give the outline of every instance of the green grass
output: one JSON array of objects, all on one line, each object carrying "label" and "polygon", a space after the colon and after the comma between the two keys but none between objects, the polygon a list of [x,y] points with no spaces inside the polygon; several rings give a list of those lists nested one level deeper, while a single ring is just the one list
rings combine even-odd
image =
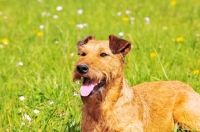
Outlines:
[{"label": "green grass", "polygon": [[[88,35],[95,35],[97,39],[107,39],[109,34],[114,34],[118,36],[119,32],[124,32],[123,38],[132,42],[132,51],[127,55],[126,62],[125,75],[131,86],[146,81],[169,80],[179,80],[188,83],[198,92],[200,92],[200,13],[200,1],[196,0],[178,0],[175,6],[171,6],[171,1],[167,0],[162,1],[158,0],[151,1],[139,0],[114,1],[108,0],[99,1],[91,0],[58,0],[43,0],[41,3],[36,0],[23,0],[19,1],[15,0],[0,0],[0,103],[0,131],[25,131],[23,132],[32,131],[38,132],[49,131],[69,131],[71,132],[80,131],[81,107],[81,101],[79,96],[74,96],[74,92],[79,90],[79,86],[71,81],[74,64],[77,59],[76,43]],[[77,28],[77,24],[83,24],[84,22],[88,25],[81,29]],[[25,113],[31,117],[31,123],[24,117]],[[62,6],[64,10],[60,11],[55,10],[57,6]],[[82,9],[84,14],[77,14],[77,9]],[[149,24],[144,20],[145,16],[150,18]],[[177,37],[183,38],[183,41],[177,42]],[[35,109],[41,111],[37,114],[33,113]],[[126,10],[130,10],[131,14],[125,14]],[[58,16],[58,20],[53,18],[54,14]],[[21,96],[24,96],[24,101],[19,100]],[[39,28],[40,25],[44,25],[44,29]],[[18,65],[20,61],[24,64],[22,66]],[[121,11],[120,17],[116,14]],[[46,13],[44,17],[41,12]],[[129,18],[134,17],[134,21]],[[51,100],[55,103],[50,104]],[[8,44],[5,43],[8,39]]]}]

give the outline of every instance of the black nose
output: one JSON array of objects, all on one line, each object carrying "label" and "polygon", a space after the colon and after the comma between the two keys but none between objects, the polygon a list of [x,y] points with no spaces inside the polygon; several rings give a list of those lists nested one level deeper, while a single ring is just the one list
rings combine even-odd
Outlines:
[{"label": "black nose", "polygon": [[89,68],[86,64],[80,64],[82,65],[77,65],[77,67],[76,68],[79,73],[84,74],[88,72]]}]

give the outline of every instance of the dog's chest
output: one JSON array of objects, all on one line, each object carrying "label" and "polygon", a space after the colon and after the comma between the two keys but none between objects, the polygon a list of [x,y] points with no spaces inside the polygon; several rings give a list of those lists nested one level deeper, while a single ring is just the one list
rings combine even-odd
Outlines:
[{"label": "dog's chest", "polygon": [[137,118],[136,110],[137,111],[136,109],[135,112],[130,112],[133,111],[133,107],[132,104],[129,103],[125,104],[127,103],[119,105],[118,105],[111,107],[108,109],[103,109],[98,121],[95,125],[94,127],[96,131],[102,131],[107,132],[105,131],[114,132],[130,131],[137,130],[137,131],[139,130],[143,131],[142,129],[143,127],[141,122],[142,121]]}]

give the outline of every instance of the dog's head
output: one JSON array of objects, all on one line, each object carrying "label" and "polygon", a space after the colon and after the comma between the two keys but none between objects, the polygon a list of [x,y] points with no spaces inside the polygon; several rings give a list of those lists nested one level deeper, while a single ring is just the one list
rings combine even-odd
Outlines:
[{"label": "dog's head", "polygon": [[[102,95],[102,92],[106,91],[105,89],[107,84],[108,85],[110,81],[115,81],[116,77],[123,76],[124,58],[126,54],[130,51],[131,47],[131,46],[130,42],[112,35],[110,35],[108,40],[102,40],[100,41],[96,40],[94,36],[89,36],[82,40],[78,42],[77,46],[78,48],[78,54],[80,57],[78,61],[74,70],[73,81],[80,80],[82,79],[83,83],[80,89],[81,95],[83,97],[89,97],[93,95],[98,95],[98,94]],[[100,97],[99,100],[101,100]]]}]

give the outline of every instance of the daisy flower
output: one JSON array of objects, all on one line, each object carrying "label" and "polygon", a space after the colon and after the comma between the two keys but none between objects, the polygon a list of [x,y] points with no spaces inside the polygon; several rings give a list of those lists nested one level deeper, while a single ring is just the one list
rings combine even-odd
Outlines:
[{"label": "daisy flower", "polygon": [[124,35],[123,31],[122,33],[121,31],[118,35],[121,37]]},{"label": "daisy flower", "polygon": [[25,113],[23,118],[26,119],[29,123],[33,120],[31,118],[27,113],[26,115]]},{"label": "daisy flower", "polygon": [[39,27],[40,29],[44,29],[44,25],[40,25]]},{"label": "daisy flower", "polygon": [[117,12],[117,15],[120,16],[122,15],[122,12]]},{"label": "daisy flower", "polygon": [[63,7],[61,6],[57,6],[56,9],[58,11],[62,11],[63,9]]},{"label": "daisy flower", "polygon": [[18,66],[23,66],[23,62],[18,62]]},{"label": "daisy flower", "polygon": [[76,91],[74,91],[74,96],[77,96],[78,94],[78,92]]},{"label": "daisy flower", "polygon": [[77,28],[81,29],[87,26],[89,26],[85,23],[83,24],[77,24]]},{"label": "daisy flower", "polygon": [[144,19],[148,25],[150,22],[150,18],[149,17],[145,17]]},{"label": "daisy flower", "polygon": [[40,111],[36,109],[32,111],[36,114],[39,114],[40,112]]},{"label": "daisy flower", "polygon": [[77,14],[81,15],[82,13],[83,15],[83,10],[82,9],[78,9],[77,12]]},{"label": "daisy flower", "polygon": [[58,15],[53,15],[54,20],[55,19],[58,19]]},{"label": "daisy flower", "polygon": [[126,10],[125,12],[127,15],[132,13],[131,12],[130,10]]},{"label": "daisy flower", "polygon": [[24,101],[25,99],[25,97],[23,96],[21,96],[19,97],[20,101]]},{"label": "daisy flower", "polygon": [[52,101],[49,101],[49,104],[52,105],[54,104],[54,101],[50,100]]}]

